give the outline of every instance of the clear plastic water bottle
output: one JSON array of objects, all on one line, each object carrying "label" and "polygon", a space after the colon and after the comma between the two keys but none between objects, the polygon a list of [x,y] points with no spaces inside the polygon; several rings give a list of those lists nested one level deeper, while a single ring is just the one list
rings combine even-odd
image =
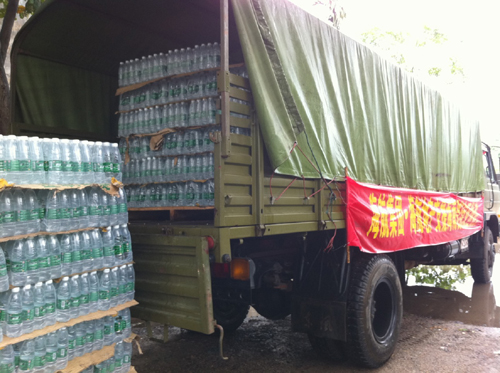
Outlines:
[{"label": "clear plastic water bottle", "polygon": [[66,190],[68,197],[68,208],[70,212],[69,215],[69,219],[68,230],[74,230],[79,229],[82,224],[80,215],[81,211],[80,206],[80,196],[78,190],[74,189]]},{"label": "clear plastic water bottle", "polygon": [[0,193],[0,210],[2,213],[2,222],[0,225],[0,237],[8,237],[13,236],[16,229],[17,212],[16,211],[11,191],[7,189]]},{"label": "clear plastic water bottle", "polygon": [[51,264],[50,260],[51,256],[48,249],[46,236],[38,236],[35,240],[35,244],[37,257],[38,261],[38,281],[46,281],[50,279],[50,270]]},{"label": "clear plastic water bottle", "polygon": [[46,337],[44,336],[39,336],[34,339],[35,348],[34,367],[33,373],[43,373],[45,372],[46,364]]},{"label": "clear plastic water bottle", "polygon": [[29,158],[31,164],[30,166],[32,178],[32,183],[45,183],[45,175],[44,160],[44,156],[41,144],[43,144],[38,137],[32,137],[28,139]]},{"label": "clear plastic water bottle", "polygon": [[23,287],[21,294],[22,304],[22,333],[27,334],[32,332],[34,327],[34,313],[35,315],[34,306],[34,296],[33,291],[30,284]]},{"label": "clear plastic water bottle", "polygon": [[101,204],[100,191],[100,187],[91,187],[88,194],[89,204],[89,227],[98,227],[101,225],[101,221],[103,212],[103,208]]},{"label": "clear plastic water bottle", "polygon": [[56,321],[61,322],[67,322],[71,318],[70,315],[71,303],[72,303],[70,286],[69,277],[65,276],[62,280],[58,285],[57,294]]},{"label": "clear plastic water bottle", "polygon": [[57,331],[57,358],[55,366],[56,370],[61,370],[67,367],[68,361],[68,331],[65,326]]},{"label": "clear plastic water bottle", "polygon": [[123,237],[121,236],[120,227],[116,225],[112,227],[112,231],[111,231],[113,239],[113,249],[115,257],[115,265],[119,265],[119,264],[123,263],[123,252],[122,243]]},{"label": "clear plastic water bottle", "polygon": [[75,176],[72,170],[70,144],[68,139],[61,139],[60,142],[61,155],[62,165],[62,172],[60,182],[60,184],[70,184],[75,181]]},{"label": "clear plastic water bottle", "polygon": [[114,143],[112,144],[111,145],[111,150],[112,172],[112,177],[114,177],[118,180],[122,180],[122,173],[121,169],[122,159],[118,146],[118,144]]},{"label": "clear plastic water bottle", "polygon": [[72,270],[72,254],[73,248],[72,250],[71,234],[65,234],[61,235],[59,240],[61,248],[61,276],[67,276],[73,273]]},{"label": "clear plastic water bottle", "polygon": [[93,351],[94,347],[94,340],[95,326],[95,322],[92,320],[83,323],[86,332],[84,353],[90,353]]},{"label": "clear plastic water bottle", "polygon": [[118,304],[122,304],[126,302],[127,300],[127,269],[126,265],[122,265],[124,266],[119,267],[118,274]]},{"label": "clear plastic water bottle", "polygon": [[128,223],[128,215],[127,200],[127,196],[125,191],[124,188],[120,188],[118,192],[119,192],[119,196],[117,200],[118,208],[118,223],[120,224],[124,224]]},{"label": "clear plastic water bottle", "polygon": [[100,188],[99,199],[99,203],[102,210],[102,213],[100,221],[100,226],[108,226],[110,223],[111,208],[109,202],[109,195],[101,189]]},{"label": "clear plastic water bottle", "polygon": [[110,182],[111,178],[113,175],[113,165],[111,151],[111,144],[108,142],[104,142],[102,146],[103,169],[105,179],[102,181],[106,182]]},{"label": "clear plastic water bottle", "polygon": [[31,163],[29,149],[28,136],[21,136],[16,138],[17,152],[17,156],[16,158],[19,165],[18,178],[18,183],[26,185],[27,184],[31,184],[33,180],[32,177],[33,175],[31,171]]},{"label": "clear plastic water bottle", "polygon": [[37,196],[33,190],[30,189],[25,191],[24,195],[26,207],[28,213],[27,232],[28,234],[33,233],[38,233],[40,230],[40,214],[38,200]]},{"label": "clear plastic water bottle", "polygon": [[102,319],[97,319],[96,321],[95,319],[94,330],[94,351],[96,351],[101,350],[104,346],[104,320]]},{"label": "clear plastic water bottle", "polygon": [[132,249],[132,241],[130,233],[127,224],[122,224],[120,227],[120,233],[122,240],[122,247],[123,257],[122,261],[125,263],[129,263],[133,260]]},{"label": "clear plastic water bottle", "polygon": [[119,314],[121,318],[121,327],[124,340],[125,339],[130,337],[132,332],[131,327],[131,315],[130,310],[131,309],[127,308],[119,312]]},{"label": "clear plastic water bottle", "polygon": [[112,308],[117,306],[118,304],[119,279],[118,276],[118,268],[116,267],[110,271],[110,307]]},{"label": "clear plastic water bottle", "polygon": [[114,225],[118,224],[118,204],[117,197],[113,195],[108,195],[107,197],[108,201],[108,205],[110,210],[109,219],[110,225]]},{"label": "clear plastic water bottle", "polygon": [[118,342],[115,346],[115,356],[114,354],[115,362],[115,371],[122,372],[123,366],[123,344],[122,342]]},{"label": "clear plastic water bottle", "polygon": [[24,253],[24,242],[21,240],[17,240],[15,241],[9,241],[6,246],[7,250],[7,256],[10,263],[8,271],[9,281],[11,285],[16,286],[24,286],[27,282],[27,264],[26,259]]},{"label": "clear plastic water bottle", "polygon": [[24,241],[23,246],[23,255],[26,262],[27,267],[26,278],[26,284],[32,284],[38,282],[39,275],[38,268],[38,255],[35,240],[31,238],[29,238]]},{"label": "clear plastic water bottle", "polygon": [[87,140],[84,140],[79,143],[81,159],[80,169],[81,171],[81,184],[90,184],[94,182],[93,168],[92,163],[91,155],[90,144]]},{"label": "clear plastic water bottle", "polygon": [[102,230],[101,235],[103,247],[103,267],[111,267],[116,265],[115,255],[114,250],[114,238],[112,232],[112,227],[108,227]]},{"label": "clear plastic water bottle", "polygon": [[6,259],[5,256],[4,251],[1,245],[0,246],[0,292],[4,292],[8,290],[9,290],[9,279],[7,271]]},{"label": "clear plastic water bottle", "polygon": [[89,291],[89,313],[97,312],[99,309],[98,305],[99,297],[99,282],[98,278],[97,273],[95,270],[88,275]]},{"label": "clear plastic water bottle", "polygon": [[103,245],[100,231],[97,229],[90,231],[90,239],[92,254],[92,269],[99,269],[103,267],[103,259],[104,255],[103,250]]},{"label": "clear plastic water bottle", "polygon": [[127,301],[131,301],[134,299],[135,295],[135,272],[132,264],[128,264],[127,267],[127,287],[126,291],[127,297]]},{"label": "clear plastic water bottle", "polygon": [[36,195],[38,200],[39,212],[40,230],[41,232],[46,231],[46,221],[45,223],[46,209],[47,198],[49,191],[47,190],[37,190]]},{"label": "clear plastic water bottle", "polygon": [[124,348],[123,357],[123,372],[127,372],[130,371],[131,367],[132,349],[132,343],[128,343],[124,341],[123,344]]},{"label": "clear plastic water bottle", "polygon": [[23,235],[27,233],[28,229],[29,222],[28,221],[28,217],[30,214],[27,209],[25,197],[23,191],[20,189],[18,189],[13,191],[13,205],[15,209],[16,213],[16,223],[14,227],[14,235]]},{"label": "clear plastic water bottle", "polygon": [[74,229],[72,225],[73,212],[70,201],[69,190],[64,190],[57,193],[57,198],[58,210],[57,212],[60,226],[58,230],[67,231]]},{"label": "clear plastic water bottle", "polygon": [[99,299],[98,306],[99,310],[103,310],[104,311],[110,308],[110,269],[105,269],[101,274],[99,280]]},{"label": "clear plastic water bottle", "polygon": [[58,194],[55,190],[51,190],[47,195],[46,205],[45,226],[46,232],[56,232],[62,229],[60,222],[60,215],[58,199]]},{"label": "clear plastic water bottle", "polygon": [[57,359],[58,345],[58,337],[57,332],[51,332],[46,335],[46,351],[45,362],[46,360],[45,372],[55,372]]},{"label": "clear plastic water bottle", "polygon": [[80,307],[81,311],[80,314],[83,315],[87,315],[90,311],[90,297],[89,282],[88,273],[85,273],[80,276],[79,280],[80,286]]},{"label": "clear plastic water bottle", "polygon": [[106,181],[104,170],[103,146],[102,142],[97,141],[94,145],[92,151],[92,160],[94,176],[94,182],[101,184],[105,183]]},{"label": "clear plastic water bottle", "polygon": [[70,319],[76,318],[80,316],[81,314],[80,304],[81,296],[79,277],[79,275],[76,275],[71,277],[69,282],[70,288],[71,299],[70,314]]},{"label": "clear plastic water bottle", "polygon": [[203,195],[202,204],[204,206],[213,206],[214,204],[214,181],[212,180],[207,180],[203,185],[202,191]]},{"label": "clear plastic water bottle", "polygon": [[47,236],[47,247],[50,260],[49,277],[50,279],[60,278],[62,275],[62,264],[61,260],[62,256],[61,250],[61,246],[56,236]]},{"label": "clear plastic water bottle", "polygon": [[89,218],[89,203],[86,189],[79,189],[81,190],[76,190],[76,192],[78,196],[78,206],[80,219],[80,223],[79,228],[81,229],[89,227],[90,223]]},{"label": "clear plastic water bottle", "polygon": [[42,282],[38,282],[35,286],[33,291],[34,301],[34,329],[38,330],[43,328],[46,326],[45,305],[45,296]]},{"label": "clear plastic water bottle", "polygon": [[90,235],[88,231],[84,231],[79,233],[80,237],[80,249],[82,265],[82,271],[88,271],[93,269],[93,263],[92,248],[91,239]]},{"label": "clear plastic water bottle", "polygon": [[113,317],[109,316],[105,316],[107,317],[104,317],[104,346],[108,346],[114,343],[114,337],[115,339],[114,330],[114,321]]},{"label": "clear plastic water bottle", "polygon": [[47,143],[47,151],[48,169],[47,180],[49,185],[57,185],[62,183],[63,165],[62,153],[61,149],[60,140],[56,138],[52,138],[50,142]]},{"label": "clear plastic water bottle", "polygon": [[80,323],[75,325],[76,336],[75,351],[75,357],[79,357],[84,355],[85,351],[86,333],[85,327],[83,323]]},{"label": "clear plastic water bottle", "polygon": [[7,314],[6,321],[6,335],[11,338],[18,337],[22,335],[22,324],[23,320],[22,316],[23,310],[22,304],[22,300],[20,288],[16,288],[12,289],[8,299],[6,310]]},{"label": "clear plastic water bottle", "polygon": [[71,273],[79,273],[83,272],[83,267],[81,247],[81,241],[79,233],[74,232],[70,236],[71,241],[72,257],[72,268]]},{"label": "clear plastic water bottle", "polygon": [[[58,302],[57,301],[56,290],[53,284],[52,280],[47,280],[44,285],[45,309],[44,307],[46,325],[51,325],[55,324],[57,317],[57,311],[58,313],[57,306]],[[64,295],[64,290],[63,293]]]},{"label": "clear plastic water bottle", "polygon": [[22,346],[20,351],[18,371],[23,372],[32,372],[34,368],[35,350],[35,344],[34,340],[27,340],[22,342]]},{"label": "clear plastic water bottle", "polygon": [[7,308],[8,300],[10,295],[10,291],[0,293],[0,324],[1,328],[0,337],[3,341],[3,335],[7,334],[6,333],[7,317]]},{"label": "clear plastic water bottle", "polygon": [[76,357],[75,353],[76,343],[76,330],[75,326],[71,326],[67,328],[68,334],[68,361],[72,360]]}]

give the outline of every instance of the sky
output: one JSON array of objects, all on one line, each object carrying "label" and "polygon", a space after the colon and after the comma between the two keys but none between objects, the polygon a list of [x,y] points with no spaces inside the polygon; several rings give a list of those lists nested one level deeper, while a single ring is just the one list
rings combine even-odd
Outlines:
[{"label": "sky", "polygon": [[[500,2],[489,0],[466,1],[462,0],[422,0],[418,1],[400,0],[340,0],[339,4],[343,6],[348,16],[340,23],[340,31],[361,42],[361,34],[375,27],[389,31],[399,31],[414,34],[422,30],[424,25],[437,29],[447,37],[448,41],[437,51],[428,50],[433,56],[423,54],[419,56],[424,65],[429,58],[435,58],[435,54],[439,53],[443,56],[454,56],[463,68],[466,76],[465,82],[436,83],[440,90],[448,98],[456,102],[468,113],[480,121],[483,140],[492,145],[500,145],[500,61],[500,44],[497,39],[500,34],[500,23],[497,18],[500,13]],[[320,6],[310,6],[315,0],[290,0],[320,18],[325,18],[325,9]]]}]

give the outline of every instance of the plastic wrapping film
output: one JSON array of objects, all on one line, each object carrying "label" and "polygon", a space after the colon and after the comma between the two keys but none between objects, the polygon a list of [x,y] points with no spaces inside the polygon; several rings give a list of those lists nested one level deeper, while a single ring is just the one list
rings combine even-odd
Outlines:
[{"label": "plastic wrapping film", "polygon": [[382,185],[435,191],[466,192],[481,191],[484,187],[484,173],[482,169],[482,151],[478,123],[463,116],[457,108],[438,93],[387,61],[365,46],[351,39],[325,23],[285,0],[232,0],[238,30],[264,140],[271,163],[277,173],[310,178],[319,178],[318,173],[297,149],[292,150],[295,142],[313,163],[318,163],[325,179],[343,177],[347,166],[349,176],[358,181]]}]

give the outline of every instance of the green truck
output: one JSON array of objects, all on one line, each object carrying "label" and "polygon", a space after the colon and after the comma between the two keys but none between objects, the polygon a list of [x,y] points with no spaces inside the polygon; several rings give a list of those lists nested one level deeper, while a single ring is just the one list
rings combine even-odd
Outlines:
[{"label": "green truck", "polygon": [[[466,119],[455,107],[433,91],[370,50],[284,0],[140,0],[48,0],[17,34],[12,51],[12,134],[21,135],[51,136],[106,141],[117,141],[119,97],[117,93],[119,63],[132,58],[216,40],[221,44],[221,62],[217,74],[217,123],[221,130],[214,133],[214,206],[129,208],[129,214],[136,266],[136,298],[140,304],[131,311],[136,318],[210,334],[219,326],[228,332],[238,329],[251,306],[269,320],[291,317],[293,330],[308,333],[313,349],[335,360],[350,359],[361,366],[376,367],[388,361],[395,348],[402,320],[402,282],[406,269],[419,264],[470,264],[475,281],[489,283],[494,259],[493,243],[499,237],[499,188],[488,146],[481,145],[477,123]],[[444,192],[467,197],[484,197],[484,225],[468,237],[401,250],[372,252],[351,244],[346,230],[350,203],[346,193],[346,177],[361,183],[422,191]],[[233,65],[248,69],[248,78],[231,73]],[[246,130],[244,134],[231,132],[232,127]]]}]

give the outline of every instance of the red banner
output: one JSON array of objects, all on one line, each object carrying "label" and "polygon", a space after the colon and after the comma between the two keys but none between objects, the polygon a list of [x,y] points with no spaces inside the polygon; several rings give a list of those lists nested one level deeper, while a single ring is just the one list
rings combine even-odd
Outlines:
[{"label": "red banner", "polygon": [[347,232],[349,245],[359,247],[362,251],[374,253],[391,252],[421,246],[440,244],[467,237],[481,230],[483,225],[483,198],[472,198],[460,197],[450,193],[444,193],[398,188],[385,187],[362,183],[347,178]]}]

